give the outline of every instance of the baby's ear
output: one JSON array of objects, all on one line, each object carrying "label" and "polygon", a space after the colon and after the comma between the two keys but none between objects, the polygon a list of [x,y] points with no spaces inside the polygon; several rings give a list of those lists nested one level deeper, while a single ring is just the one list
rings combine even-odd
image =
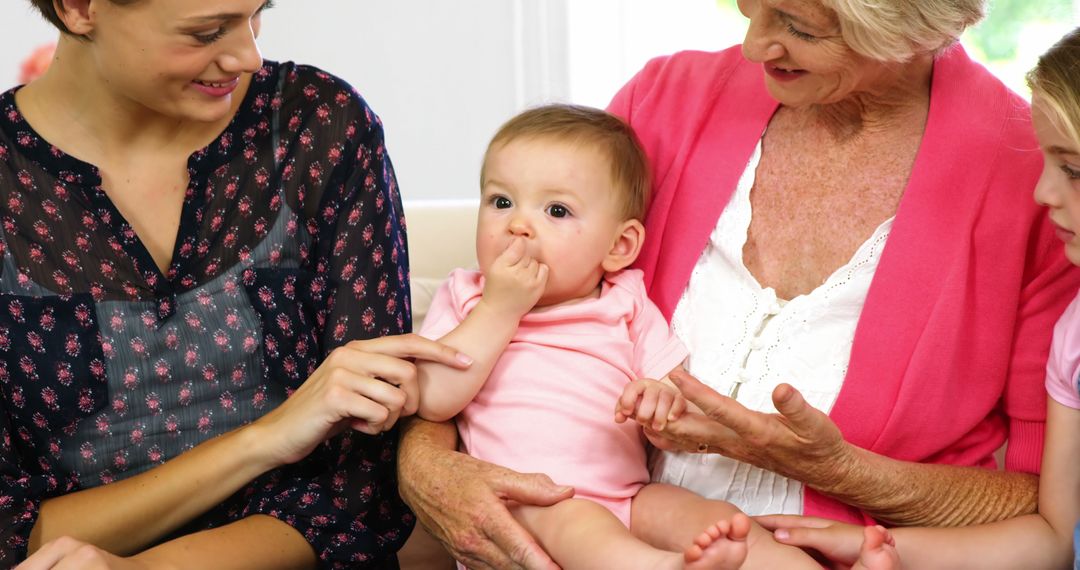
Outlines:
[{"label": "baby's ear", "polygon": [[610,250],[601,265],[606,272],[614,272],[626,268],[634,262],[639,254],[645,237],[645,231],[641,221],[633,219],[624,222],[620,225]]}]

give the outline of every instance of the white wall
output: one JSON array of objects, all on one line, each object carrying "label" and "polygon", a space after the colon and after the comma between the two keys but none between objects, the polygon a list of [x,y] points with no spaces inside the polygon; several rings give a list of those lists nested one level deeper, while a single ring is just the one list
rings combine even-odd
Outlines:
[{"label": "white wall", "polygon": [[[266,58],[311,63],[342,77],[354,85],[384,120],[388,145],[405,199],[458,198],[476,195],[480,157],[491,135],[503,121],[525,106],[567,97],[565,21],[565,0],[280,0],[266,13],[260,45]],[[54,40],[55,32],[31,10],[25,0],[2,0],[0,7],[0,53],[11,54],[0,59],[0,89],[15,85],[20,59],[37,45]]]}]

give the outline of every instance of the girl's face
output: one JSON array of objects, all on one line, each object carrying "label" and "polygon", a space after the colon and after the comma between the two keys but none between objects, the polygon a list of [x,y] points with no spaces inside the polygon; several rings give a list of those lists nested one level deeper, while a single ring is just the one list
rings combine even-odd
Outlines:
[{"label": "girl's face", "polygon": [[89,41],[84,48],[89,50],[94,72],[121,104],[130,102],[162,115],[184,120],[214,122],[228,117],[234,107],[233,94],[241,84],[241,80],[261,67],[262,59],[256,42],[260,29],[261,12],[270,6],[269,0],[143,0],[124,6],[104,0],[91,0],[87,20]]},{"label": "girl's face", "polygon": [[1033,123],[1044,157],[1044,168],[1036,187],[1034,196],[1036,201],[1049,209],[1049,216],[1055,227],[1057,235],[1065,244],[1065,254],[1073,264],[1080,265],[1080,241],[1076,238],[1080,230],[1080,145],[1061,129],[1053,114],[1039,95],[1035,94],[1032,103],[1032,115]]},{"label": "girl's face", "polygon": [[748,60],[762,64],[766,73],[766,85],[771,95],[781,104],[792,107],[835,103],[859,93],[886,89],[894,73],[891,66],[856,53],[843,40],[837,14],[817,0],[738,0],[741,13],[751,21],[742,46],[743,54]]}]

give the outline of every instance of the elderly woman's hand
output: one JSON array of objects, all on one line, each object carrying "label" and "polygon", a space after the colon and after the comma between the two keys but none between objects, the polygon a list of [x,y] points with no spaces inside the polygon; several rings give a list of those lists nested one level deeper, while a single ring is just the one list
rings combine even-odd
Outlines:
[{"label": "elderly woman's hand", "polygon": [[825,414],[806,403],[800,393],[788,384],[779,385],[773,392],[773,402],[780,414],[769,414],[749,410],[731,398],[721,395],[685,372],[679,371],[669,377],[687,399],[701,409],[702,413],[688,412],[678,419],[667,424],[662,432],[645,427],[650,440],[663,440],[659,448],[698,453],[716,453],[778,473],[823,491],[844,478],[846,472],[855,462],[851,446],[845,442],[838,428]]}]

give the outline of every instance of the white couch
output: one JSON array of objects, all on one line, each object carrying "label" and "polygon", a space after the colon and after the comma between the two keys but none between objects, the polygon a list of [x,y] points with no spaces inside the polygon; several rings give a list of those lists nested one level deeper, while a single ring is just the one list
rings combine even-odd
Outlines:
[{"label": "white couch", "polygon": [[[459,267],[475,267],[475,229],[478,200],[430,201],[408,202],[404,204],[407,226],[412,293],[413,329],[418,329],[426,313],[432,297],[450,271]],[[415,531],[399,555],[401,570],[454,570],[453,561],[436,541],[418,524]]]}]

